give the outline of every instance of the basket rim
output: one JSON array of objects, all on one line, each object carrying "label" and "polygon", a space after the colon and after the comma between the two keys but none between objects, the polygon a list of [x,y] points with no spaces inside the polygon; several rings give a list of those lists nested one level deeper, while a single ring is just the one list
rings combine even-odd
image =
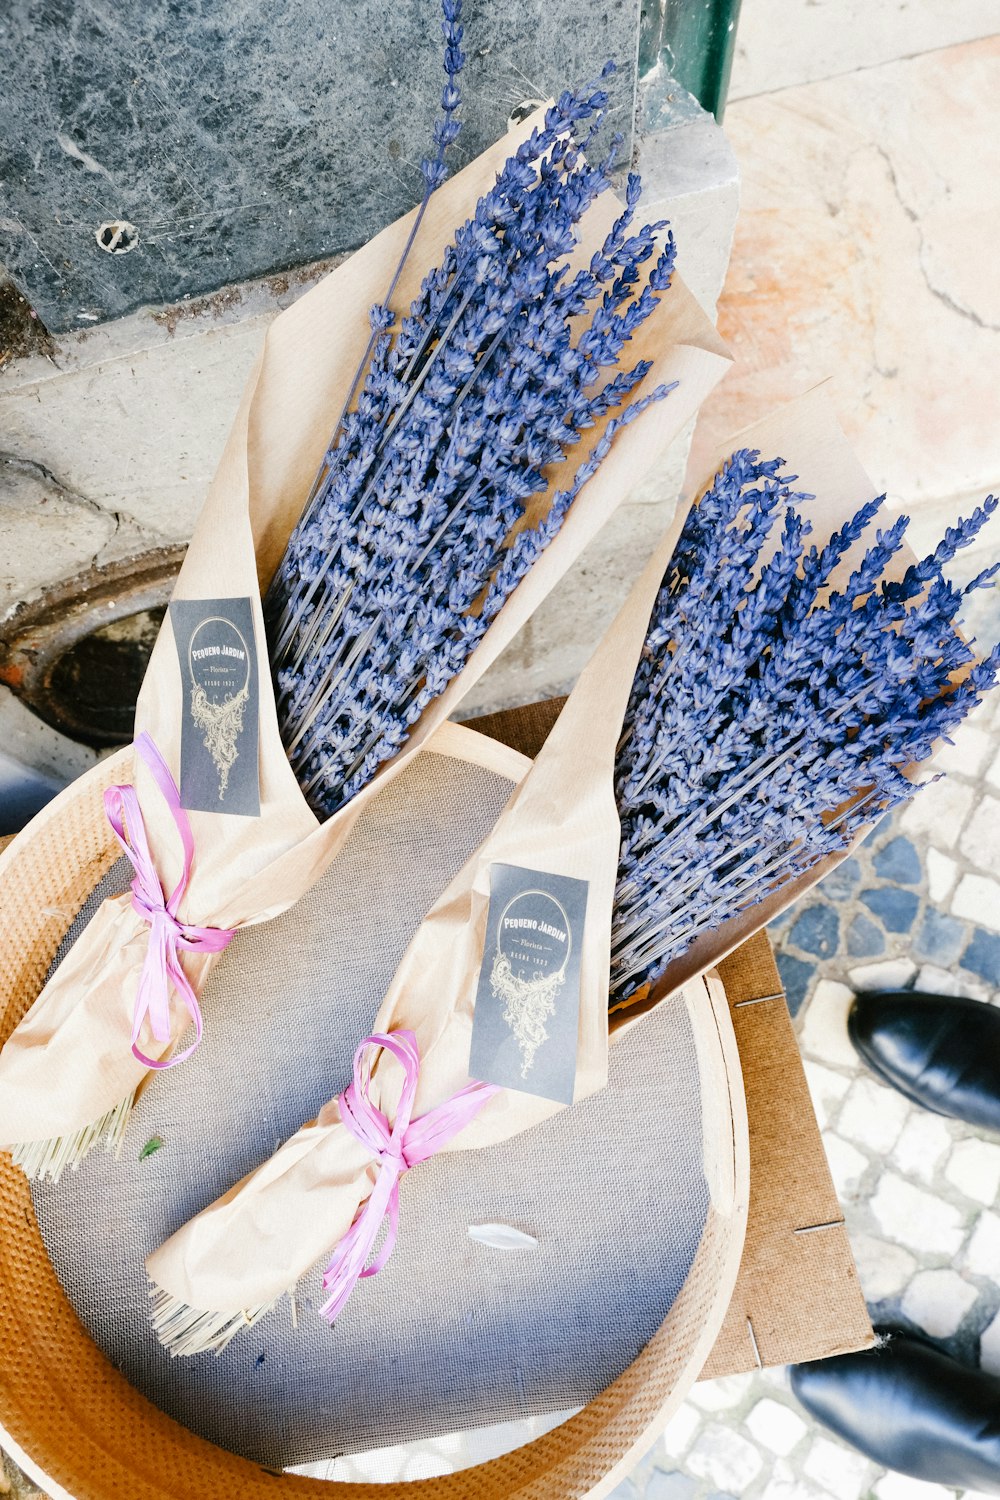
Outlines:
[{"label": "basket rim", "polygon": [[[45,1251],[26,1180],[5,1153],[0,1155],[0,1436],[20,1465],[57,1500],[109,1500],[126,1486],[133,1500],[173,1500],[180,1491],[195,1500],[273,1494],[276,1475],[191,1433],[141,1396],[94,1345],[61,1288]],[[739,1052],[722,984],[715,975],[705,984],[709,1013],[700,1017],[701,1040],[724,1087],[713,1110],[718,1149],[713,1196],[695,1261],[662,1326],[626,1370],[573,1417],[530,1442],[483,1464],[438,1478],[387,1484],[329,1481],[282,1473],[283,1492],[310,1500],[329,1494],[348,1500],[390,1500],[403,1494],[416,1500],[564,1500],[606,1496],[656,1437],[701,1371],[724,1319],[739,1271],[749,1205],[749,1131]],[[37,815],[0,855],[0,904],[20,936],[21,962],[4,959],[0,1015],[0,1040],[5,1038],[35,996],[59,943],[89,893],[119,853],[103,814],[102,793],[129,765],[132,749],[126,746],[74,782]],[[679,1364],[674,1332],[697,1296],[708,1302],[699,1315],[700,1330]],[[714,1282],[706,1300],[700,1284],[708,1274]],[[187,1490],[178,1491],[181,1468]]]}]

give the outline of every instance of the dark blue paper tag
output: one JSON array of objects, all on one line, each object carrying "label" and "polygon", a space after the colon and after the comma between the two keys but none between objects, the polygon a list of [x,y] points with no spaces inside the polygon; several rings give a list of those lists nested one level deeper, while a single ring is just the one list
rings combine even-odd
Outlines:
[{"label": "dark blue paper tag", "polygon": [[510,865],[494,864],[490,869],[491,885],[484,955],[479,977],[473,1026],[470,1073],[473,1078],[569,1104],[573,1099],[579,1026],[581,953],[588,894],[588,882]]},{"label": "dark blue paper tag", "polygon": [[258,748],[259,700],[258,663],[250,598],[205,600],[180,600],[170,604],[170,616],[180,665],[182,682],[181,801],[185,809],[256,816],[260,814]]}]

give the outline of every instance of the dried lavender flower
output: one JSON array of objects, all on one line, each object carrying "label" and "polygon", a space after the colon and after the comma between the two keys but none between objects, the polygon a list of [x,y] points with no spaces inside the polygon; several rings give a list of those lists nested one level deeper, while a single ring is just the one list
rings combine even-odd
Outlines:
[{"label": "dried lavender flower", "polygon": [[[567,265],[584,213],[610,186],[615,153],[596,163],[586,153],[608,105],[603,87],[564,93],[505,165],[397,325],[387,299],[372,310],[369,349],[311,497],[268,594],[266,615],[283,741],[304,793],[319,816],[329,816],[353,796],[404,743],[423,711],[460,671],[491,622],[557,531],[583,484],[594,474],[618,431],[668,391],[641,389],[651,369],[645,360],[622,366],[624,350],[670,286],[676,248],[663,223],[634,227],[641,183],[630,173],[621,214],[588,267],[572,272]],[[427,195],[443,180],[443,153],[455,137],[462,35],[459,0],[444,0],[445,81],[435,157],[423,165]],[[604,421],[604,432],[540,520],[529,521],[530,503],[548,489],[547,473],[581,447],[587,430]]]},{"label": "dried lavender flower", "polygon": [[[959,549],[971,543],[998,506],[993,497],[952,528],[932,554],[909,567],[898,582],[886,580],[885,570],[904,542],[907,517],[871,534],[885,497],[863,506],[821,549],[805,546],[811,528],[801,509],[813,497],[793,491],[795,476],[780,473],[784,462],[742,449],[732,455],[687,519],[655,604],[628,706],[616,765],[616,794],[623,823],[612,935],[611,1005],[619,1005],[653,981],[703,933],[715,929],[849,843],[860,829],[915,794],[903,770],[929,756],[935,740],[946,738],[1000,675],[1000,645],[979,663],[955,627],[964,594],[991,583],[1000,565],[987,569],[961,592],[942,573]],[[829,589],[834,569],[867,537],[868,547],[841,589]],[[780,540],[763,568],[758,562],[780,516]]]}]

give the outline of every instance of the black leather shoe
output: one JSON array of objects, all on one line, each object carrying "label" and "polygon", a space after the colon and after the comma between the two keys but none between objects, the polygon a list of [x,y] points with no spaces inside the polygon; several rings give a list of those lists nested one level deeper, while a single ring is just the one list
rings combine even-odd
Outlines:
[{"label": "black leather shoe", "polygon": [[906,992],[883,992],[857,995],[848,1018],[848,1032],[857,1051],[876,1074],[920,1106],[988,1129],[1000,1132],[1000,1009],[972,999]]},{"label": "black leather shoe", "polygon": [[804,1407],[831,1430],[880,1465],[923,1480],[1000,1495],[1000,1378],[963,1365],[929,1344],[900,1330],[882,1329],[886,1342],[875,1349],[794,1366],[790,1372],[791,1388]]}]

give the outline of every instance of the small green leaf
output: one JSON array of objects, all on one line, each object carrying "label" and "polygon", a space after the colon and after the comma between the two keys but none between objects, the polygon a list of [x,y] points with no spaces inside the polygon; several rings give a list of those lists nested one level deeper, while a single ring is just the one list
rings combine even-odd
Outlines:
[{"label": "small green leaf", "polygon": [[139,1154],[139,1160],[142,1160],[150,1156],[160,1149],[164,1144],[162,1138],[157,1135],[153,1135],[145,1144]]}]

